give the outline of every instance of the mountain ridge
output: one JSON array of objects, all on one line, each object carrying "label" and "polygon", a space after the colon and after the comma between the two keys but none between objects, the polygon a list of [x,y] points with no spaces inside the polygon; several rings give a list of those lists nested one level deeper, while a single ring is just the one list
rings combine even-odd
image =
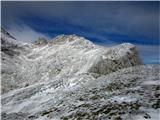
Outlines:
[{"label": "mountain ridge", "polygon": [[160,71],[160,65],[144,65],[139,57],[136,47],[132,44],[126,43],[111,47],[105,47],[97,45],[82,37],[74,36],[57,36],[55,39],[44,44],[40,44],[41,40],[37,42],[38,44],[20,42],[13,40],[7,36],[2,35],[1,39],[1,43],[8,51],[1,50],[2,58],[2,114],[2,119],[7,120],[13,119],[20,120],[24,119],[29,120],[36,120],[40,119],[45,120],[55,119],[57,120],[61,119],[66,120],[71,119],[101,119],[99,120],[108,119],[135,119],[133,118],[141,119],[148,116],[153,120],[158,120],[158,109],[160,108],[157,94],[158,96],[159,84],[158,86]]},{"label": "mountain ridge", "polygon": [[[18,63],[24,63],[22,64],[13,64],[19,72],[11,71],[17,76],[10,76],[4,72],[3,77],[9,77],[8,82],[11,78],[16,80],[18,79],[19,86],[21,82],[24,84],[32,84],[38,81],[42,81],[45,79],[54,79],[56,77],[70,76],[79,75],[85,73],[93,74],[94,77],[104,75],[122,68],[138,65],[142,63],[139,57],[135,46],[131,44],[127,43],[112,47],[108,48],[100,46],[95,45],[90,41],[82,37],[79,37],[75,35],[62,35],[57,37],[53,40],[41,46],[27,43],[27,46],[17,42],[15,46],[21,46],[21,49],[17,49],[13,47],[9,50],[14,53],[13,51],[19,52],[19,54],[15,55],[15,61],[19,60]],[[2,58],[9,57],[4,54],[3,53]],[[4,40],[3,35],[1,40]],[[11,63],[7,63],[3,65],[6,65]],[[43,74],[46,73],[45,78]],[[24,51],[20,50],[24,48]],[[7,71],[2,69],[2,71]],[[28,79],[28,81],[24,80]],[[6,52],[1,51],[4,53]],[[3,87],[3,80],[2,85]],[[2,45],[3,47],[3,42]]]}]

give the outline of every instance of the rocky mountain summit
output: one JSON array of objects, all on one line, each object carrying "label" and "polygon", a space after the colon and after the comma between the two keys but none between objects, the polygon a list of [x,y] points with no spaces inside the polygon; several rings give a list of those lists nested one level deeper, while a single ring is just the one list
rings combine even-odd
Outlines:
[{"label": "rocky mountain summit", "polygon": [[14,39],[8,35],[1,31],[1,44],[2,48],[1,50],[2,62],[1,64],[2,68],[1,72],[2,78],[2,119],[7,120],[57,120],[61,119],[66,120],[74,119],[91,120],[106,120],[113,119],[111,120],[152,119],[158,119],[160,105],[159,104],[159,85],[160,65],[141,65],[143,64],[139,57],[138,52],[135,46],[129,43],[126,43],[111,47],[105,47],[97,45],[86,39],[75,35],[60,35],[53,39],[48,41],[42,38],[36,41],[35,44],[21,42]]}]

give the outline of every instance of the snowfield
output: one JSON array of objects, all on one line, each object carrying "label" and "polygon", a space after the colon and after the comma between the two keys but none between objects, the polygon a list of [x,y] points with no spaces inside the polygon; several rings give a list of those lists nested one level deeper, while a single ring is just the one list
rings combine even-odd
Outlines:
[{"label": "snowfield", "polygon": [[74,35],[62,35],[58,36],[53,40],[47,42],[43,40],[37,41],[36,44],[26,43],[20,42],[14,39],[9,33],[7,35],[4,31],[1,31],[2,39],[1,37],[2,75],[2,94],[1,98],[2,104],[2,119],[5,120],[61,120],[111,120],[144,120],[142,119],[158,120],[160,116],[159,115],[160,101],[159,97],[160,93],[160,84],[159,86],[160,78],[160,65],[141,65],[143,64],[139,57],[138,53],[135,46],[129,43],[120,44],[120,45],[108,48],[96,45],[85,38]]}]

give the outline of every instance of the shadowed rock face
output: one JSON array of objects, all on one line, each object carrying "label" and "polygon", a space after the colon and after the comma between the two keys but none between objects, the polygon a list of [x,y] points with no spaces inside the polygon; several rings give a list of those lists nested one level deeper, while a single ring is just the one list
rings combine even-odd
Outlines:
[{"label": "shadowed rock face", "polygon": [[[72,119],[130,119],[136,117],[153,117],[153,111],[159,109],[158,98],[158,93],[159,85],[157,85],[159,72],[159,65],[139,66],[142,64],[135,46],[129,43],[125,43],[117,46],[109,47],[109,48],[96,45],[82,37],[80,37],[73,35],[64,35],[56,37],[53,41],[45,42],[42,40],[37,41],[37,45],[26,43],[16,41],[2,32],[1,31],[2,36],[1,41],[3,50],[1,50],[2,54],[2,118],[5,120],[15,119],[19,120],[24,119],[30,120],[37,119],[65,119],[63,120]],[[150,112],[146,111],[150,109]]]},{"label": "shadowed rock face", "polygon": [[6,37],[11,38],[15,40],[17,39],[14,37],[3,28],[1,26],[1,33],[3,33]]},{"label": "shadowed rock face", "polygon": [[39,39],[35,41],[35,45],[46,45],[48,43],[46,39],[42,37],[40,38]]},{"label": "shadowed rock face", "polygon": [[134,45],[127,43],[123,44],[122,44],[111,48],[103,54],[100,57],[99,55],[98,61],[97,59],[89,70],[91,72],[99,74],[106,74],[117,71],[118,69],[125,68],[132,66],[141,65],[142,63],[142,62],[139,57],[138,54],[136,47]]}]

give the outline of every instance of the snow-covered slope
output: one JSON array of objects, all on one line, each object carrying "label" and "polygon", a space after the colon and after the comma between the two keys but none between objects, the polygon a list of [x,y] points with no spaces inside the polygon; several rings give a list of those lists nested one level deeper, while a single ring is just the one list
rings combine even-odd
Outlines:
[{"label": "snow-covered slope", "polygon": [[[112,47],[104,47],[93,44],[92,42],[82,37],[79,37],[75,35],[61,35],[50,41],[39,40],[34,44],[20,42],[5,34],[1,31],[2,37],[1,39],[2,47],[1,53],[2,55],[2,118],[7,120],[14,119],[20,120],[25,119],[29,120],[36,119],[48,120],[49,119],[55,120],[62,119],[66,120],[69,119],[110,119],[108,118],[116,119],[120,118],[129,119],[137,117],[137,119],[149,114],[148,110],[152,113],[148,116],[155,117],[151,114],[156,111],[158,115],[158,111],[152,109],[159,108],[157,95],[159,88],[157,84],[159,81],[158,74],[159,76],[159,66],[138,66],[142,64],[135,46],[131,44],[127,43]],[[118,108],[122,106],[122,110]],[[131,67],[136,66],[138,67]]]},{"label": "snow-covered slope", "polygon": [[9,90],[17,88],[18,86],[22,86],[17,83],[17,82],[20,78],[19,79],[19,74],[21,71],[21,65],[22,65],[24,60],[23,60],[21,56],[25,55],[29,53],[33,47],[33,45],[19,41],[18,41],[11,35],[6,31],[3,28],[1,31],[1,80],[2,85],[1,87],[2,93]]},{"label": "snow-covered slope", "polygon": [[[31,85],[27,87],[16,90],[11,91],[2,95],[2,117],[6,120],[10,119],[23,120],[21,119],[30,120],[38,119],[45,120],[60,120],[58,119],[67,120],[83,119],[92,120],[110,120],[108,119],[119,120],[123,119],[126,120],[146,120],[145,118],[153,120],[159,120],[159,89],[160,87],[159,82],[160,82],[159,78],[160,72],[159,74],[160,66],[158,65],[153,66],[149,65],[147,66],[141,66],[133,67],[121,70],[93,80],[86,76],[81,77],[67,80],[68,79],[62,79]],[[85,83],[79,83],[78,85],[74,85],[74,81],[84,81],[87,80]],[[73,84],[71,85],[66,84],[67,82]]]},{"label": "snow-covered slope", "polygon": [[[14,55],[7,54],[2,48],[2,73],[3,71],[2,78],[2,86],[4,92],[11,89],[5,86],[10,84],[11,88],[12,89],[27,86],[38,82],[47,81],[51,81],[57,79],[69,79],[80,76],[84,74],[93,74],[89,77],[97,77],[103,74],[107,74],[122,68],[133,66],[141,64],[138,54],[134,45],[127,43],[122,44],[114,47],[108,48],[96,45],[82,37],[80,37],[73,35],[61,35],[52,40],[48,44],[40,45],[24,44],[16,42],[10,45],[17,47],[11,47],[10,53]],[[2,45],[8,41],[8,36],[6,40],[2,35],[2,41]],[[11,71],[10,67],[15,70]],[[79,84],[79,82],[76,83]]]}]

